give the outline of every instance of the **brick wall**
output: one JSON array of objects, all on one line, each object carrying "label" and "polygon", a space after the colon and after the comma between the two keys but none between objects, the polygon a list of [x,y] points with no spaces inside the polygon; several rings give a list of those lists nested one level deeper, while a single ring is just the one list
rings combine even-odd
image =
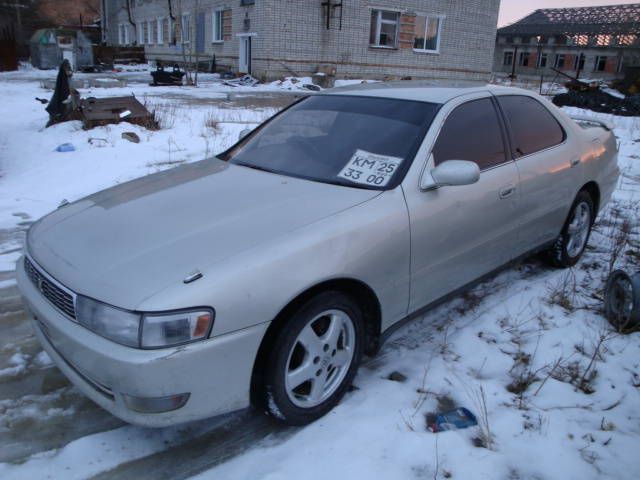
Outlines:
[{"label": "brick wall", "polygon": [[[452,2],[437,0],[343,0],[342,29],[339,29],[339,10],[335,10],[327,30],[325,12],[319,0],[256,0],[255,5],[243,7],[238,0],[200,0],[200,11],[205,12],[205,53],[200,57],[210,58],[215,55],[218,64],[237,69],[239,50],[239,34],[252,34],[252,69],[255,76],[265,79],[272,79],[287,75],[310,75],[321,69],[335,70],[338,78],[399,78],[406,77],[451,80],[487,81],[491,72],[495,39],[499,0],[459,0]],[[374,7],[400,12],[400,23],[397,48],[377,48],[369,45],[371,22],[371,12]],[[413,46],[417,15],[439,15],[442,19],[440,48],[438,53],[415,52]],[[138,23],[167,16],[167,0],[132,0],[134,19]],[[166,40],[161,46],[154,43],[145,46],[147,58],[174,62],[183,60],[183,45],[168,45]],[[230,18],[225,17],[224,42],[212,43],[213,12],[218,9],[228,10]],[[196,0],[183,0],[174,4],[182,3],[184,12],[192,12]],[[115,23],[128,23],[125,10],[120,8],[115,16]],[[111,42],[117,43],[117,24],[109,30],[115,30],[116,34],[111,36]],[[191,27],[195,30],[196,19],[192,16]],[[195,50],[195,46],[187,45],[186,50]],[[191,35],[193,43],[196,37],[194,30]],[[116,4],[124,0],[110,0]],[[176,18],[180,12],[174,11]]]}]

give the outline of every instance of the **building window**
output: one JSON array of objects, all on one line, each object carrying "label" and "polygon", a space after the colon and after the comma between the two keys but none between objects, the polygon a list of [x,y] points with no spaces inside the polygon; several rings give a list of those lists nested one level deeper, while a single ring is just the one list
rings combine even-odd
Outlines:
[{"label": "building window", "polygon": [[147,43],[150,45],[154,44],[156,40],[157,35],[157,31],[155,30],[156,22],[154,21],[149,21],[148,24],[148,34]]},{"label": "building window", "polygon": [[224,40],[223,29],[223,10],[218,10],[213,12],[212,33],[212,42],[221,42]]},{"label": "building window", "polygon": [[157,19],[156,23],[157,39],[157,44],[161,46],[164,42],[164,19]]},{"label": "building window", "polygon": [[162,22],[163,23],[162,28],[162,34],[164,41],[168,44],[172,42],[171,21],[169,18],[165,18]]},{"label": "building window", "polygon": [[519,58],[519,66],[525,67],[529,67],[530,53],[528,52],[521,52]]},{"label": "building window", "polygon": [[138,42],[139,46],[144,44],[145,36],[144,26],[146,25],[146,22],[141,22],[137,24]]},{"label": "building window", "polygon": [[572,44],[578,46],[587,46],[589,43],[589,37],[590,36],[582,34],[584,35],[576,35],[572,37]]},{"label": "building window", "polygon": [[130,42],[129,41],[128,29],[126,24],[123,24],[119,25],[119,44],[122,45],[126,45]]},{"label": "building window", "polygon": [[584,69],[585,61],[585,55],[581,53],[582,54],[577,55],[574,62],[574,70],[579,71],[580,71]]},{"label": "building window", "polygon": [[617,40],[618,45],[625,46],[630,46],[634,45],[637,41],[638,40],[638,36],[633,34],[624,34],[622,35],[618,35]]},{"label": "building window", "polygon": [[189,43],[190,41],[191,26],[190,21],[190,15],[186,14],[182,16],[181,21],[181,32],[182,36],[181,37],[182,43]]},{"label": "building window", "polygon": [[506,66],[510,66],[513,64],[514,52],[510,51],[506,51],[508,52],[504,52],[503,65]]},{"label": "building window", "polygon": [[595,57],[594,70],[596,72],[604,72],[606,68],[607,57],[605,56],[597,56]]},{"label": "building window", "polygon": [[537,67],[540,68],[546,68],[547,66],[548,58],[548,54],[546,53],[541,53],[537,61]]},{"label": "building window", "polygon": [[442,21],[442,18],[437,16],[417,16],[416,19],[415,35],[414,40],[414,50],[432,52],[439,52]]},{"label": "building window", "polygon": [[399,20],[400,14],[397,12],[378,10],[372,10],[371,19],[370,46],[393,48],[397,47],[397,41],[399,26]]},{"label": "building window", "polygon": [[560,69],[564,68],[565,66],[565,55],[563,54],[557,54],[555,58],[555,65],[554,63],[555,68]]}]

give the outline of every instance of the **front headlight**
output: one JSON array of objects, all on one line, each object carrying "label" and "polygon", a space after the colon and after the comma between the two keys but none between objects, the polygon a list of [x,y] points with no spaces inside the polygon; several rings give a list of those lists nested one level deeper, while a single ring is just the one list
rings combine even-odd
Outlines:
[{"label": "front headlight", "polygon": [[208,338],[213,324],[214,316],[213,310],[206,308],[164,313],[142,313],[132,312],[107,305],[83,296],[78,296],[76,300],[76,320],[83,326],[97,334],[115,342],[128,346],[138,348],[157,348],[168,347],[191,342]]},{"label": "front headlight", "polygon": [[143,315],[142,325],[141,344],[142,348],[157,348],[178,345],[206,338],[209,336],[213,322],[213,312],[208,309],[193,310],[169,313],[148,313]]},{"label": "front headlight", "polygon": [[139,347],[139,332],[141,315],[131,312],[113,307],[83,296],[77,296],[76,301],[76,317],[79,323],[95,333],[106,338],[127,346],[135,347]]}]

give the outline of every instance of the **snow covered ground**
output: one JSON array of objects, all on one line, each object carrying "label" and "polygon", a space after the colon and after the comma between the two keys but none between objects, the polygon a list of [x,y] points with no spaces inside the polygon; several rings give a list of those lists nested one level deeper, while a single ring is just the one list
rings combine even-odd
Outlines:
[{"label": "snow covered ground", "polygon": [[[624,229],[629,232],[613,266],[637,271],[640,260],[640,119],[597,114],[613,123],[621,143],[619,160],[622,175],[612,203],[600,217],[583,260],[573,270],[551,270],[535,258],[507,270],[468,293],[445,304],[396,332],[375,359],[367,359],[355,381],[355,388],[329,415],[304,429],[282,428],[255,412],[245,412],[186,426],[156,430],[124,425],[88,401],[64,379],[36,343],[29,330],[11,272],[20,253],[23,231],[33,221],[54,208],[64,199],[72,200],[111,185],[219,152],[233,142],[241,129],[256,124],[292,100],[288,90],[295,82],[249,88],[225,86],[205,75],[199,88],[150,88],[140,81],[141,72],[126,72],[127,88],[85,90],[81,94],[96,96],[134,94],[158,111],[163,128],[155,133],[125,124],[84,131],[74,122],[43,129],[48,116],[34,97],[49,97],[39,83],[53,72],[23,71],[0,75],[0,233],[0,463],[0,479],[164,478],[235,479],[417,478],[555,479],[636,478],[640,468],[640,333],[623,336],[612,333],[601,312],[602,290],[614,248],[612,240]],[[465,406],[478,415],[480,427],[434,434],[427,430],[427,415],[454,406]],[[136,131],[142,142],[136,145],[120,138],[123,131]],[[58,153],[53,150],[66,141],[76,146],[76,152]]]}]

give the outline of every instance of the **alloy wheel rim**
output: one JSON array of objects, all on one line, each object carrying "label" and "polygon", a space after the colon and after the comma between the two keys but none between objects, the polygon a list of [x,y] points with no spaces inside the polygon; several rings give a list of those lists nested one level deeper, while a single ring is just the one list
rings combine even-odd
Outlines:
[{"label": "alloy wheel rim", "polygon": [[331,309],[318,314],[306,324],[299,334],[290,350],[285,367],[285,387],[289,400],[295,405],[302,408],[311,408],[321,404],[333,395],[342,383],[348,372],[353,360],[356,341],[354,324],[348,314],[341,310]]},{"label": "alloy wheel rim", "polygon": [[591,223],[591,215],[589,205],[585,202],[580,202],[574,210],[572,218],[568,228],[569,238],[567,245],[567,252],[570,257],[574,258],[582,252],[586,245]]}]

